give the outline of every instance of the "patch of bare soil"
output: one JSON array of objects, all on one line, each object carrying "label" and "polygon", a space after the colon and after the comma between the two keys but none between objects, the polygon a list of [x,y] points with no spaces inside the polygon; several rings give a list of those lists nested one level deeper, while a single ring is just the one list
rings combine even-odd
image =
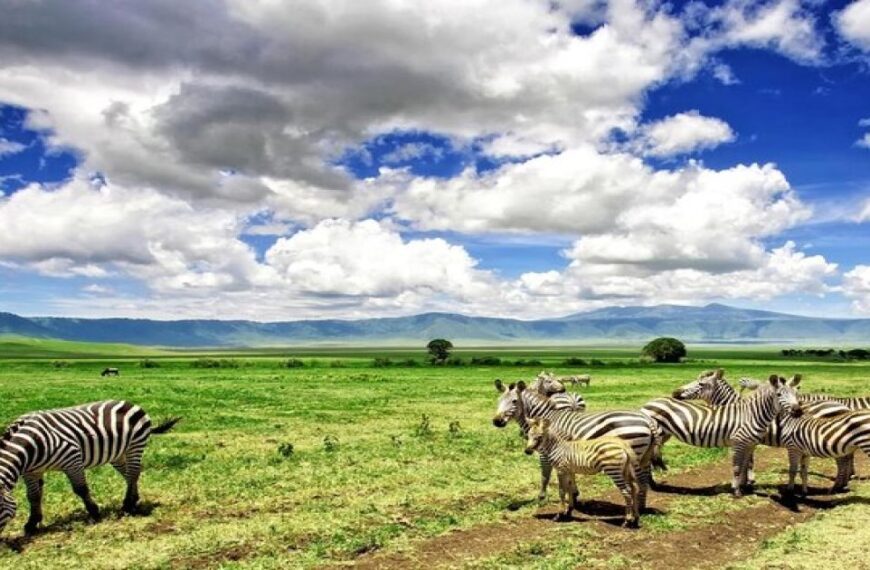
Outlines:
[{"label": "patch of bare soil", "polygon": [[[481,526],[453,532],[422,542],[412,552],[389,554],[376,553],[360,556],[351,567],[369,570],[384,569],[456,567],[467,561],[508,552],[518,545],[543,539],[559,532],[563,524],[590,523],[599,535],[597,546],[632,561],[633,567],[654,568],[717,568],[746,557],[755,549],[758,542],[775,535],[790,525],[806,521],[819,511],[850,502],[849,495],[827,495],[825,489],[810,488],[810,498],[792,499],[777,488],[761,487],[755,493],[769,498],[770,502],[722,514],[716,523],[674,532],[632,531],[619,528],[623,512],[622,501],[615,489],[605,494],[602,500],[585,501],[582,513],[575,514],[573,522],[553,523],[556,505],[539,510],[534,517],[524,520]],[[653,512],[666,512],[669,504],[684,495],[709,496],[730,493],[730,486],[721,482],[731,480],[730,459],[671,476],[659,477],[658,492],[651,492],[648,505]],[[779,470],[785,481],[785,452],[780,449],[761,449],[756,455],[758,465]],[[870,466],[862,457],[858,467],[859,473],[865,473]],[[833,461],[823,471],[825,476],[833,476]]]}]

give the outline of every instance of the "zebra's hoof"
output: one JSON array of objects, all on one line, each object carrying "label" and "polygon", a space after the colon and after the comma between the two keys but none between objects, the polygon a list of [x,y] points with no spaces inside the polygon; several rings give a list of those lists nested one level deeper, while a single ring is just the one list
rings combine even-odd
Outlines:
[{"label": "zebra's hoof", "polygon": [[636,529],[640,528],[639,521],[635,519],[630,519],[632,520],[625,520],[622,526],[623,528],[632,529]]},{"label": "zebra's hoof", "polygon": [[27,523],[24,528],[25,535],[30,536],[37,534],[39,530],[39,523]]}]

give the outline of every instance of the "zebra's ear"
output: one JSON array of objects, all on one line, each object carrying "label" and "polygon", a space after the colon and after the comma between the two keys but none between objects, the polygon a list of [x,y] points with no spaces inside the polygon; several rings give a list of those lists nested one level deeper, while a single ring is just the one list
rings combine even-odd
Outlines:
[{"label": "zebra's ear", "polygon": [[494,384],[498,392],[502,393],[506,391],[506,389],[501,379],[496,379]]},{"label": "zebra's ear", "polygon": [[769,377],[769,382],[772,386],[776,388],[779,387],[780,381],[780,377],[775,374],[774,374]]},{"label": "zebra's ear", "polygon": [[720,368],[715,371],[714,376],[715,379],[721,379],[724,375],[724,369]]},{"label": "zebra's ear", "polygon": [[802,378],[801,374],[796,374],[789,380],[788,385],[792,387],[797,387],[800,383]]},{"label": "zebra's ear", "polygon": [[525,382],[521,380],[516,383],[516,386],[517,392],[521,392],[525,390],[526,386]]}]

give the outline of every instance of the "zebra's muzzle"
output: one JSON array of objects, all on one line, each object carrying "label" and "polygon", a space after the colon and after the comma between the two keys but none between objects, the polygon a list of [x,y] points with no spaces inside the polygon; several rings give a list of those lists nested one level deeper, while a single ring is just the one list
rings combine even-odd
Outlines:
[{"label": "zebra's muzzle", "polygon": [[792,407],[791,412],[792,417],[797,418],[797,417],[801,417],[803,414],[803,409],[799,404],[798,406]]},{"label": "zebra's muzzle", "polygon": [[507,420],[506,420],[501,417],[495,417],[492,421],[493,425],[498,428],[502,428],[506,426],[507,424]]}]

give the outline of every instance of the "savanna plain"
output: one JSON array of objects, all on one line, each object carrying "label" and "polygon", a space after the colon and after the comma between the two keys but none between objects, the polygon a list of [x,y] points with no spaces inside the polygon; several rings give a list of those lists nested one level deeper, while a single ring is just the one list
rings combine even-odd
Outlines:
[{"label": "savanna plain", "polygon": [[[559,374],[591,373],[591,386],[580,388],[590,411],[637,407],[695,378],[700,371],[721,366],[732,383],[742,376],[763,378],[772,373],[804,375],[803,390],[848,396],[870,394],[870,363],[784,358],[776,347],[689,347],[689,361],[674,366],[640,362],[638,347],[547,347],[456,350],[464,366],[430,366],[422,349],[313,349],[201,353],[0,338],[0,425],[28,411],[66,406],[103,399],[127,399],[144,407],[155,420],[182,415],[183,421],[169,434],[153,437],[145,453],[139,515],[121,516],[124,481],[109,466],[88,471],[92,494],[104,510],[104,521],[90,523],[62,473],[46,475],[44,529],[33,537],[22,536],[28,509],[23,484],[15,489],[19,511],[0,539],[0,569],[288,568],[349,567],[378,568],[815,568],[834,565],[870,569],[870,483],[853,481],[851,494],[827,495],[834,462],[813,460],[810,497],[793,499],[784,494],[785,450],[761,449],[757,457],[757,493],[736,501],[730,497],[728,450],[700,449],[669,441],[664,451],[670,470],[656,473],[661,490],[652,492],[640,531],[620,529],[622,509],[618,494],[604,477],[586,477],[580,483],[586,504],[571,522],[552,521],[559,507],[555,481],[545,504],[537,502],[538,460],[525,455],[516,424],[498,430],[491,423],[497,397],[492,381],[530,380],[544,368]],[[470,365],[472,357],[499,357],[499,365]],[[870,462],[860,457],[858,474],[870,475]],[[105,367],[119,367],[120,377],[99,375]],[[585,359],[586,365],[566,364],[571,357]]]}]

